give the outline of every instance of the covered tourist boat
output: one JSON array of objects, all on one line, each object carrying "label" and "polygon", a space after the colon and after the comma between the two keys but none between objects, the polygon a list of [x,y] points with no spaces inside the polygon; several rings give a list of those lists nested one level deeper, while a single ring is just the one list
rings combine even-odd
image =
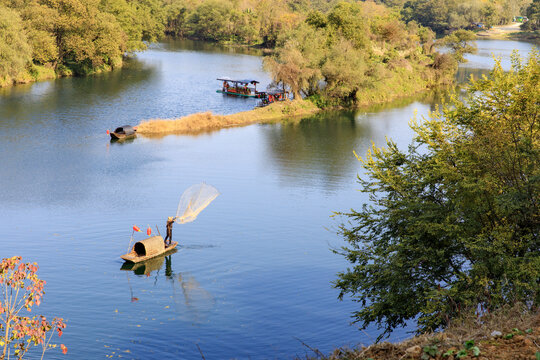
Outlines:
[{"label": "covered tourist boat", "polygon": [[113,132],[110,132],[110,136],[112,140],[121,140],[135,137],[137,129],[134,127],[129,125],[125,125],[115,129]]},{"label": "covered tourist boat", "polygon": [[256,87],[259,82],[255,80],[248,79],[242,80],[235,80],[228,78],[218,78],[219,81],[223,81],[222,89],[216,91],[216,92],[225,94],[227,95],[243,97],[260,98],[259,94],[257,91]]},{"label": "covered tourist boat", "polygon": [[131,251],[126,254],[121,256],[122,259],[130,262],[137,263],[147,260],[166,253],[172,250],[177,246],[178,242],[171,242],[171,245],[165,246],[163,238],[160,236],[153,236],[143,240],[139,241],[135,243]]}]

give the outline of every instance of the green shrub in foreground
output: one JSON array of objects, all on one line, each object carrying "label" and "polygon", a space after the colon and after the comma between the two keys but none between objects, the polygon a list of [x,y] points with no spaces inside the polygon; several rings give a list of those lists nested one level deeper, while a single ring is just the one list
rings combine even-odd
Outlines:
[{"label": "green shrub in foreground", "polygon": [[358,177],[363,191],[370,195],[370,203],[344,214],[348,221],[339,231],[349,244],[341,252],[352,265],[340,275],[334,285],[340,290],[340,297],[349,295],[362,306],[353,316],[365,327],[373,322],[385,331],[381,336],[415,318],[420,332],[444,327],[464,310],[490,310],[520,301],[535,306],[539,303],[540,247],[540,56],[534,51],[526,62],[514,54],[512,70],[505,73],[498,63],[488,78],[472,81],[465,101],[454,100],[440,112],[436,111],[423,122],[413,121],[411,125],[416,134],[407,152],[402,151],[389,139],[386,148],[373,147],[361,161],[366,173],[365,177]]}]

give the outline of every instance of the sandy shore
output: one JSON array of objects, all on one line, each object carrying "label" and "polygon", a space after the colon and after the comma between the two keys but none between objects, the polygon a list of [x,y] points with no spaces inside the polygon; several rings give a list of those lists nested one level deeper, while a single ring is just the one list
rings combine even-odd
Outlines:
[{"label": "sandy shore", "polygon": [[521,32],[520,27],[521,23],[513,23],[499,26],[495,26],[490,29],[478,32],[476,35],[480,38],[485,38],[502,39],[507,38],[513,34]]}]

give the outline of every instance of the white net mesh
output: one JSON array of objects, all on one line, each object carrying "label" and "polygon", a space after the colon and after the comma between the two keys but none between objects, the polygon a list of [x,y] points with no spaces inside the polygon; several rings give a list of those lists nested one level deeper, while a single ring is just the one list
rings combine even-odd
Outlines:
[{"label": "white net mesh", "polygon": [[176,214],[176,222],[180,224],[191,222],[195,220],[200,212],[205,208],[221,193],[214,187],[205,183],[201,183],[192,186],[185,190],[181,197]]}]

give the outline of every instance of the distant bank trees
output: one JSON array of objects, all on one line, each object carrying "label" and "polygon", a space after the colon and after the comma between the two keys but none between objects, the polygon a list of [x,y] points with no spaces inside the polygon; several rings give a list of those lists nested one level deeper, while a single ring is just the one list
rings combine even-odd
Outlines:
[{"label": "distant bank trees", "polygon": [[540,302],[540,55],[533,51],[526,62],[514,55],[512,70],[506,73],[498,63],[488,78],[472,82],[464,101],[455,100],[423,121],[414,121],[411,125],[416,134],[407,151],[400,149],[390,139],[384,149],[374,146],[361,161],[366,173],[358,178],[362,191],[369,195],[369,204],[345,214],[347,223],[341,226],[341,233],[348,243],[341,251],[352,266],[340,275],[335,284],[342,296],[349,295],[361,304],[353,316],[365,327],[372,323],[379,325],[386,333],[415,320],[420,331],[430,331],[443,327],[464,312],[482,313],[519,302],[537,310]]},{"label": "distant bank trees", "polygon": [[458,29],[473,28],[480,23],[487,27],[505,24],[511,22],[514,16],[524,15],[527,7],[532,0],[495,0],[491,1],[475,0],[409,0],[404,2],[401,8],[401,13],[405,21],[415,21],[420,24],[430,28],[437,33],[441,34]]},{"label": "distant bank trees", "polygon": [[76,74],[85,74],[120,66],[124,52],[145,48],[143,41],[153,41],[162,35],[164,27],[164,14],[159,0],[20,0],[0,0],[0,85],[5,85],[17,81],[26,81],[42,77],[54,77],[56,73],[61,75]]},{"label": "distant bank trees", "polygon": [[533,0],[532,2],[527,9],[526,13],[526,17],[527,15],[529,21],[528,21],[522,26],[527,30],[540,30],[540,1],[538,0]]},{"label": "distant bank trees", "polygon": [[309,1],[281,0],[246,0],[241,3],[233,0],[204,0],[200,1],[186,0],[164,0],[167,17],[165,32],[170,35],[180,37],[185,37],[194,39],[252,45],[257,44],[267,47],[273,47],[280,32],[288,30],[298,24],[301,18],[301,13],[309,8]]},{"label": "distant bank trees", "polygon": [[407,25],[400,21],[399,15],[387,7],[370,2],[340,2],[327,13],[313,11],[308,14],[306,20],[290,31],[282,33],[279,37],[273,55],[265,59],[265,66],[272,74],[273,78],[278,86],[290,89],[296,97],[309,97],[321,106],[331,105],[359,105],[376,102],[383,102],[398,96],[410,95],[436,85],[452,82],[458,62],[463,60],[463,53],[475,51],[469,42],[473,37],[466,31],[462,31],[450,38],[446,38],[444,44],[455,50],[453,54],[441,54],[435,51],[435,35],[430,29],[419,26],[412,22]]}]

